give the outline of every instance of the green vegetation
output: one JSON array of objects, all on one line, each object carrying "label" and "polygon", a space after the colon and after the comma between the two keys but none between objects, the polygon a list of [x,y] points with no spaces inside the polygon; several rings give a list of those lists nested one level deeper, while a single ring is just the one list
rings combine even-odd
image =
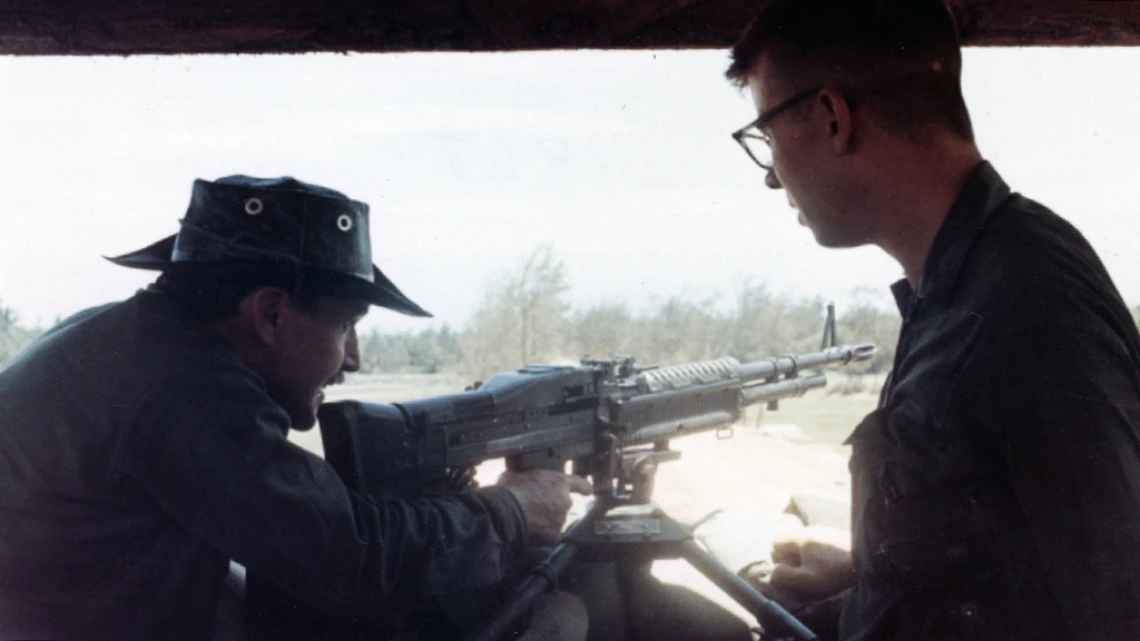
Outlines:
[{"label": "green vegetation", "polygon": [[[735,295],[734,305],[726,312],[714,296],[698,301],[675,297],[653,302],[645,311],[633,312],[626,304],[609,302],[574,310],[566,298],[570,289],[563,264],[548,245],[541,245],[484,293],[483,301],[463,331],[427,330],[419,333],[381,334],[375,331],[361,338],[363,369],[366,373],[453,373],[476,380],[529,363],[574,363],[583,356],[602,357],[617,354],[634,355],[641,364],[675,364],[730,355],[745,361],[786,354],[819,350],[827,303],[821,297],[797,300],[771,293],[764,286],[746,282]],[[858,373],[884,373],[890,366],[900,322],[896,311],[885,311],[872,303],[874,291],[855,291],[855,306],[840,312],[837,321],[838,342],[874,342],[880,349],[874,360],[853,370]],[[848,389],[858,392],[862,384],[854,380]]]},{"label": "green vegetation", "polygon": [[44,332],[38,327],[32,328],[25,327],[20,324],[19,315],[12,308],[4,306],[0,300],[0,370],[36,338]]}]

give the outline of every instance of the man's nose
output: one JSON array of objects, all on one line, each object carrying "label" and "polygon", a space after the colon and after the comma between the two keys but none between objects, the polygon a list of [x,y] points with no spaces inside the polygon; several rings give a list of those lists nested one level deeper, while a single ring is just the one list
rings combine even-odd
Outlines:
[{"label": "man's nose", "polygon": [[355,372],[360,370],[360,356],[359,347],[356,329],[354,328],[350,330],[346,340],[344,360],[341,369],[345,372]]},{"label": "man's nose", "polygon": [[779,180],[774,171],[774,169],[768,169],[765,179],[765,183],[769,188],[774,189],[781,189],[783,188],[782,184]]}]

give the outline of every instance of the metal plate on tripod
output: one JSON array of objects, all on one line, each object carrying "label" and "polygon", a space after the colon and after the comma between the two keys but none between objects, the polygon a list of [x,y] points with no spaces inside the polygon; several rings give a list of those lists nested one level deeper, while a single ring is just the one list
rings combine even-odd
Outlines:
[{"label": "metal plate on tripod", "polygon": [[594,534],[601,536],[630,536],[659,535],[661,531],[661,523],[659,519],[649,518],[622,518],[620,519],[602,519],[594,522]]}]

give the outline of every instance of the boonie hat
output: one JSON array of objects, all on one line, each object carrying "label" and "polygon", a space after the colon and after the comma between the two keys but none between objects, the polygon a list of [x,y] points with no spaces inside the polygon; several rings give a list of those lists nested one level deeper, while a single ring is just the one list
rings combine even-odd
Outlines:
[{"label": "boonie hat", "polygon": [[215,263],[241,261],[292,266],[301,275],[317,284],[317,290],[326,295],[367,302],[409,315],[426,317],[431,315],[403,294],[372,262],[367,204],[350,199],[340,192],[287,177],[265,179],[236,175],[212,181],[195,180],[190,204],[178,233],[137,251],[108,259],[121,266],[162,271],[175,264]]}]

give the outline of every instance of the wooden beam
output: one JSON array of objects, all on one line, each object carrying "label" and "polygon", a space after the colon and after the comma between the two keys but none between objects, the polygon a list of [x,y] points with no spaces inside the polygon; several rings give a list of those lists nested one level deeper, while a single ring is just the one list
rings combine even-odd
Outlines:
[{"label": "wooden beam", "polygon": [[[96,0],[0,0],[0,53],[19,55],[102,55],[201,53],[278,53],[324,51],[501,51],[590,48],[729,48],[764,0],[577,0],[568,3],[545,0],[277,0],[137,0],[130,2]],[[966,45],[1140,45],[1140,0],[950,0]]]},{"label": "wooden beam", "polygon": [[1013,0],[949,0],[958,22],[963,42],[968,45],[981,46],[1140,46],[1140,0],[1071,0],[1055,1]]}]

